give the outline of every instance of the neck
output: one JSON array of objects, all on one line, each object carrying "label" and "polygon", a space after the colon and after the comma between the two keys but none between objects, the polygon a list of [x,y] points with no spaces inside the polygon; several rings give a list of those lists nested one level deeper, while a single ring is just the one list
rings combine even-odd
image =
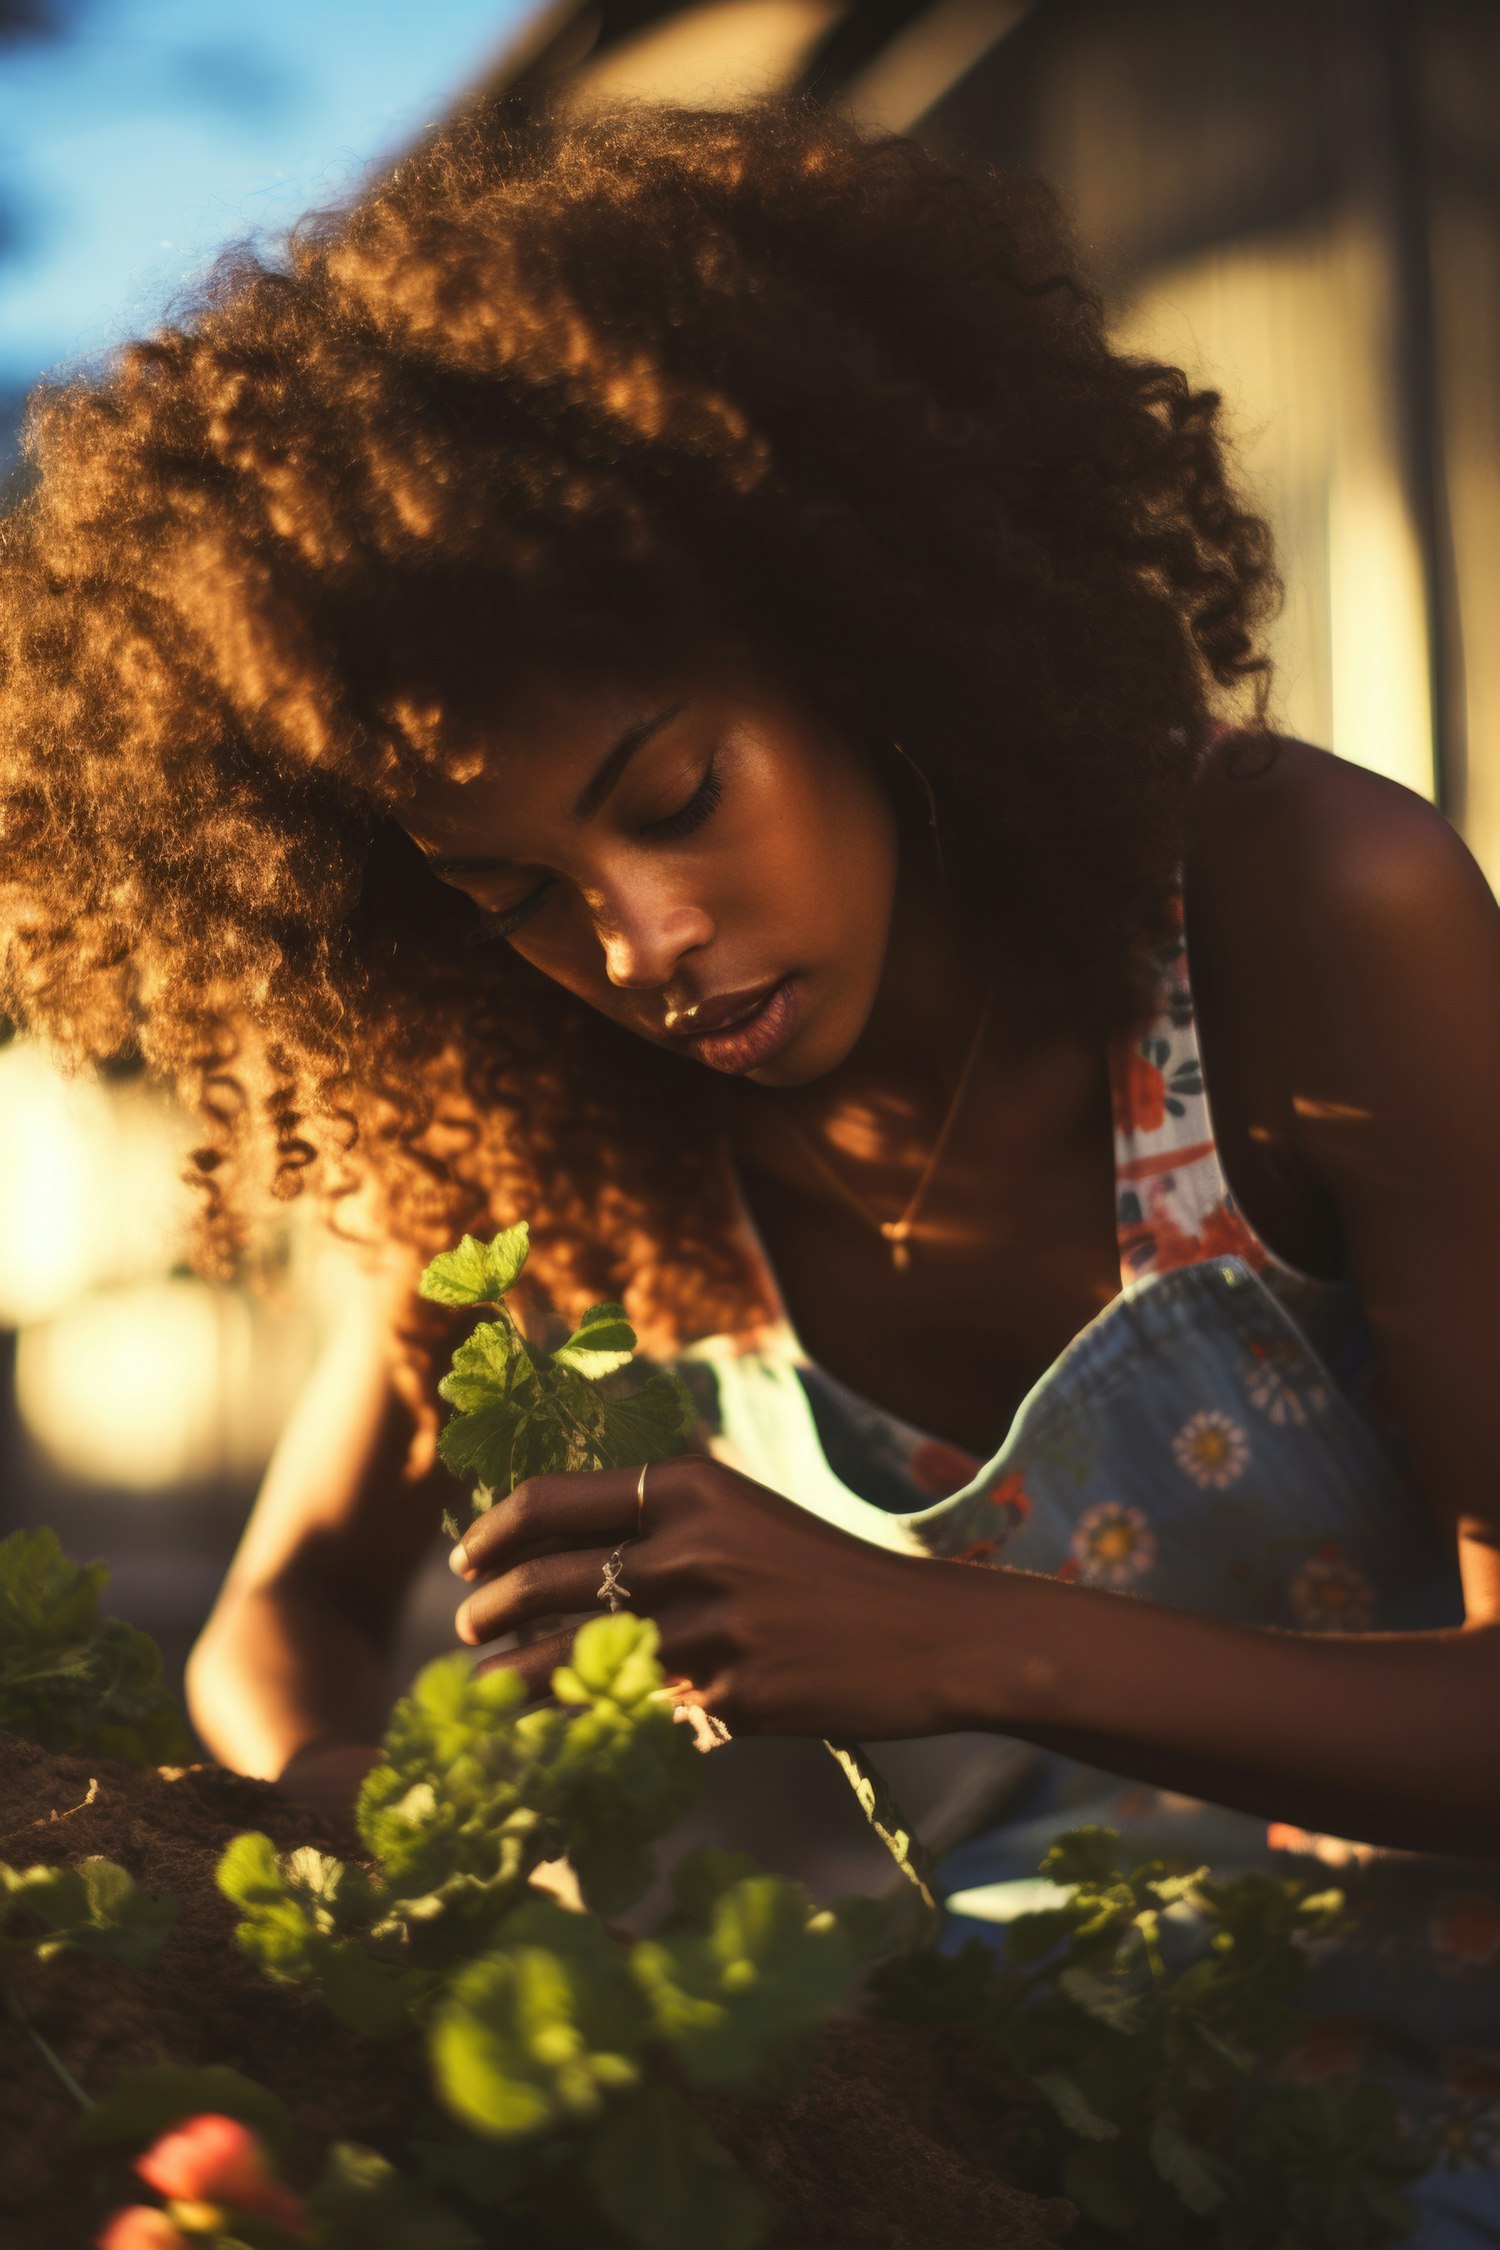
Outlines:
[{"label": "neck", "polygon": [[[744,1085],[737,1123],[752,1144],[785,1122],[814,1142],[875,1168],[919,1165],[941,1128],[971,1049],[991,985],[939,893],[924,880],[903,870],[892,915],[880,985],[868,1020],[854,1047],[837,1067],[802,1088],[774,1089]],[[997,990],[986,1027],[981,1069],[992,1071],[1016,1040],[1020,1026]]]}]

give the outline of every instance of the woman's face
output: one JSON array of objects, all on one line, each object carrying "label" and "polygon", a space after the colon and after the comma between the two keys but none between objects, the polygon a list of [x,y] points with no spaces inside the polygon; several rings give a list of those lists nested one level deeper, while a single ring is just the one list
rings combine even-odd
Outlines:
[{"label": "woman's face", "polygon": [[772,679],[743,659],[719,655],[671,667],[654,677],[575,686],[540,678],[512,701],[474,779],[426,778],[402,818],[438,873],[494,918],[495,934],[539,970],[626,1029],[720,1071],[772,1086],[800,1086],[837,1066],[861,1035],[880,987],[898,875],[896,819],[881,781],[854,749]]}]

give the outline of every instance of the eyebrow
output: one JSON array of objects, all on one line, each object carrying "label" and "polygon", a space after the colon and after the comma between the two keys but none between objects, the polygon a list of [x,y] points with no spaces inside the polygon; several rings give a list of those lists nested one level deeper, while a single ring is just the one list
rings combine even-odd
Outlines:
[{"label": "eyebrow", "polygon": [[[653,737],[686,708],[686,698],[626,729],[613,745],[579,793],[570,813],[574,824],[584,823],[601,808],[620,780],[633,757]],[[428,867],[439,876],[471,875],[504,871],[515,864],[511,859],[492,857],[458,857],[426,853]]]}]

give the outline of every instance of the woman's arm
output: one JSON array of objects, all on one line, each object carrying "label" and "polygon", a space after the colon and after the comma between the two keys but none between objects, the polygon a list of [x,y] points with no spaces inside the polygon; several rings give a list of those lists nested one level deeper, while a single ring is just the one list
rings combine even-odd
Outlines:
[{"label": "woman's arm", "polygon": [[237,1771],[297,1781],[329,1767],[356,1777],[359,1760],[335,1754],[339,1746],[373,1748],[383,1731],[388,1701],[386,1666],[402,1594],[438,1527],[453,1484],[441,1467],[411,1484],[401,1477],[412,1421],[390,1382],[387,1356],[396,1300],[390,1284],[356,1279],[344,1314],[301,1392],[277,1446],[237,1554],[187,1668],[187,1701],[195,1726],[214,1755]]},{"label": "woman's arm", "polygon": [[971,1584],[945,1587],[950,1650],[944,1727],[1001,1730],[1139,1780],[1303,1827],[1385,1846],[1500,1860],[1500,1620],[1492,1615],[1450,1632],[1345,1636],[1300,1634],[1234,1626],[1127,1596],[1017,1573],[963,1568]]},{"label": "woman's arm", "polygon": [[[967,1597],[991,1617],[988,1687],[981,1645],[966,1645],[972,1723],[1000,1725],[1129,1774],[1309,1827],[1389,1845],[1500,1857],[1500,1100],[1500,908],[1460,839],[1430,806],[1395,784],[1291,742],[1273,768],[1241,781],[1224,755],[1196,795],[1187,902],[1195,981],[1210,984],[1256,1066],[1240,1086],[1256,1138],[1327,1201],[1375,1340],[1385,1384],[1408,1435],[1422,1495],[1459,1559],[1468,1623],[1448,1633],[1327,1637],[1232,1628],[1151,1605],[1033,1579],[1001,1579]],[[1219,1057],[1204,1043],[1209,1085]]]}]

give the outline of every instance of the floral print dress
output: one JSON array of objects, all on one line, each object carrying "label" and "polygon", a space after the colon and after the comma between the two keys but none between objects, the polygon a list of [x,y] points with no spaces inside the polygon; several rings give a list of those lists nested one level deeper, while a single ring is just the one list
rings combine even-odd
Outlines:
[{"label": "floral print dress", "polygon": [[[1236,1206],[1219,1161],[1202,1073],[1180,905],[1175,939],[1162,957],[1155,1019],[1111,1050],[1121,1293],[1072,1341],[1022,1402],[999,1452],[984,1462],[882,1410],[812,1363],[785,1313],[752,1335],[703,1338],[676,1359],[702,1404],[705,1440],[717,1455],[858,1535],[901,1549],[1038,1571],[1243,1624],[1309,1631],[1419,1630],[1456,1625],[1464,1615],[1456,1565],[1416,1487],[1353,1287],[1301,1275],[1259,1241]],[[1423,2182],[1419,2243],[1449,2250],[1500,2242],[1500,1871],[1326,1838],[1094,1771],[1057,1754],[1036,1752],[1025,1787],[1001,1819],[950,1851],[940,1868],[957,1940],[976,1933],[1002,1944],[1005,1921],[1035,1899],[1037,1864],[1059,1828],[1097,1820],[1118,1829],[1141,1851],[1188,1865],[1336,1868],[1359,1916],[1356,1935],[1315,1967],[1296,2068],[1312,2076],[1354,2071],[1387,2079],[1417,2124],[1440,2133],[1445,2161]],[[781,1301],[747,1215],[773,1303]]]}]

